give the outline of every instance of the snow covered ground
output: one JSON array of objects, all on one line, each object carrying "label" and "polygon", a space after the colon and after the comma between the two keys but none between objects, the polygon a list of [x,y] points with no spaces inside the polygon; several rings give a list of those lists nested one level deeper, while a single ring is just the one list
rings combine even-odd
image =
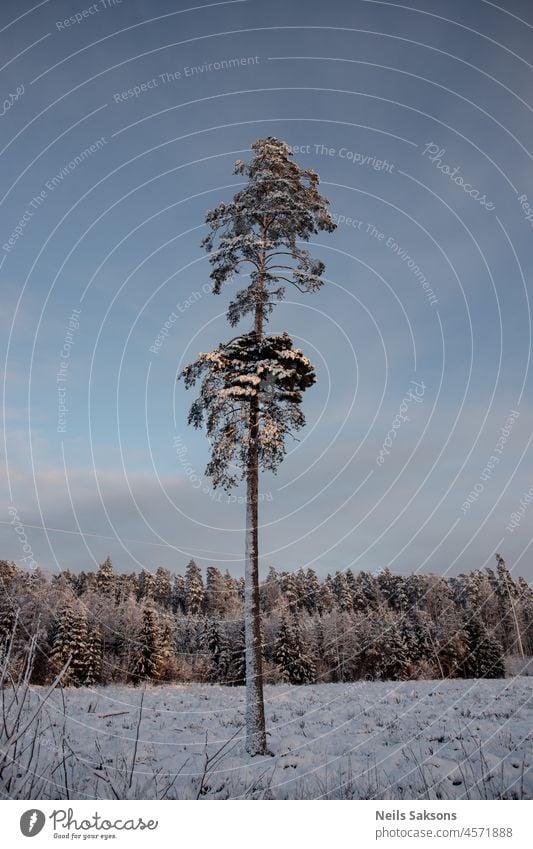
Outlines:
[{"label": "snow covered ground", "polygon": [[[66,785],[71,798],[364,798],[418,799],[533,798],[533,680],[525,677],[493,681],[461,680],[311,685],[306,687],[270,686],[266,688],[266,719],[272,756],[249,759],[243,747],[244,689],[205,685],[167,685],[146,688],[141,712],[142,689],[120,686],[54,691],[44,708],[40,738],[39,768],[51,782],[43,792],[51,798],[64,798]],[[44,688],[35,687],[30,695],[33,702],[44,694]]]}]

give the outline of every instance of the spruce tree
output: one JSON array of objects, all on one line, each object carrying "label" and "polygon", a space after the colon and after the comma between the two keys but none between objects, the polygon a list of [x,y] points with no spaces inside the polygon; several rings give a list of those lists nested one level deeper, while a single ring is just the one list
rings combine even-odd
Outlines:
[{"label": "spruce tree", "polygon": [[468,644],[468,651],[463,664],[463,673],[465,678],[483,678],[496,679],[505,677],[504,655],[501,644],[489,634],[482,621],[478,611],[472,609],[467,612],[465,627]]},{"label": "spruce tree", "polygon": [[238,630],[231,643],[231,648],[229,654],[229,664],[226,683],[235,686],[241,686],[245,685],[247,672],[246,665],[246,640],[245,627],[243,623]]},{"label": "spruce tree", "polygon": [[281,587],[284,599],[290,613],[295,614],[298,608],[300,599],[299,592],[299,586],[295,575],[291,572],[284,572],[281,576]]},{"label": "spruce tree", "polygon": [[150,572],[144,569],[142,569],[139,575],[137,583],[138,588],[137,597],[139,601],[150,603],[154,598],[156,593],[156,580],[154,575]]},{"label": "spruce tree", "polygon": [[439,640],[433,640],[434,655],[441,677],[444,678],[465,677],[465,660],[468,654],[469,648],[468,636],[463,627],[451,630],[446,629]]},{"label": "spruce tree", "polygon": [[426,612],[419,611],[417,607],[412,607],[407,614],[402,616],[401,621],[400,630],[407,649],[409,660],[415,662],[425,659],[431,659],[433,654],[432,637],[431,633],[432,625],[430,618]]},{"label": "spruce tree", "polygon": [[355,577],[351,569],[348,568],[345,572],[345,578],[348,591],[350,595],[351,603],[351,609],[356,609],[354,606],[357,597],[357,593],[358,589],[356,583]]},{"label": "spruce tree", "polygon": [[331,576],[328,574],[320,588],[319,599],[317,604],[320,615],[331,612],[336,604],[336,597],[333,589]]},{"label": "spruce tree", "polygon": [[0,588],[7,591],[11,583],[19,572],[16,564],[11,561],[0,560]]},{"label": "spruce tree", "polygon": [[287,144],[269,136],[251,145],[255,155],[250,163],[236,162],[235,173],[246,177],[248,181],[229,203],[222,203],[205,217],[210,230],[203,243],[211,255],[213,290],[216,294],[244,268],[250,270],[250,284],[238,292],[228,308],[228,320],[233,327],[246,317],[252,318],[252,330],[237,337],[208,354],[200,354],[198,361],[184,369],[183,374],[187,388],[202,378],[201,396],[192,406],[188,421],[199,428],[205,421],[212,444],[212,456],[206,470],[215,485],[231,489],[241,479],[246,480],[245,593],[246,661],[247,708],[246,713],[246,750],[252,755],[266,753],[260,619],[258,510],[260,469],[276,471],[284,456],[286,438],[306,423],[300,408],[303,391],[315,382],[315,372],[310,362],[285,333],[280,336],[265,336],[264,327],[276,303],[283,299],[287,282],[302,293],[319,290],[325,266],[299,244],[321,230],[332,231],[336,227],[318,190],[319,178],[314,171],[301,169],[291,161],[292,153]]},{"label": "spruce tree", "polygon": [[187,613],[191,615],[198,615],[201,611],[204,603],[205,595],[203,580],[201,571],[194,560],[191,560],[186,568],[185,583],[185,603]]},{"label": "spruce tree", "polygon": [[112,565],[111,558],[108,556],[105,560],[99,567],[95,577],[95,584],[97,592],[107,595],[111,595],[113,591],[113,586],[115,577]]},{"label": "spruce tree", "polygon": [[284,681],[297,685],[313,683],[316,679],[316,670],[314,661],[304,642],[298,621],[293,621],[290,625],[283,619],[274,645],[273,658],[280,669]]},{"label": "spruce tree", "polygon": [[172,583],[170,571],[163,567],[158,567],[155,574],[154,599],[157,605],[165,609],[170,609],[172,602]]},{"label": "spruce tree", "polygon": [[375,577],[367,572],[363,571],[358,574],[357,581],[360,587],[362,595],[365,600],[365,609],[370,609],[374,610],[378,608],[380,601],[380,592],[378,583]]},{"label": "spruce tree", "polygon": [[523,658],[524,654],[523,642],[516,609],[517,589],[510,572],[502,556],[497,553],[496,556],[498,581],[501,604],[502,623],[506,626],[505,644],[511,646],[516,653]]},{"label": "spruce tree", "polygon": [[206,572],[205,605],[206,616],[218,616],[223,615],[227,602],[227,585],[219,569],[213,566],[208,566]]},{"label": "spruce tree", "polygon": [[172,612],[184,615],[186,610],[185,591],[185,581],[182,575],[175,575],[172,586],[171,599]]},{"label": "spruce tree", "polygon": [[52,631],[50,637],[51,650],[50,659],[57,672],[70,660],[69,665],[62,682],[66,685],[80,686],[86,683],[89,670],[89,641],[87,623],[87,614],[81,604],[74,599],[68,599],[58,611],[52,623]]},{"label": "spruce tree", "polygon": [[134,684],[148,679],[157,680],[160,676],[163,662],[161,634],[155,610],[148,604],[144,609],[141,630],[137,637],[132,650],[133,654],[131,676]]},{"label": "spruce tree", "polygon": [[333,587],[338,604],[341,610],[348,611],[353,609],[353,599],[344,573],[337,571],[335,574],[333,581]]},{"label": "spruce tree", "polygon": [[525,654],[529,656],[533,655],[533,595],[532,588],[524,578],[520,577],[517,582],[518,586],[518,601],[520,608],[520,617],[522,625],[523,641]]},{"label": "spruce tree", "polygon": [[303,568],[300,568],[296,574],[297,596],[297,605],[300,610],[305,607],[307,591],[307,579],[306,574]]},{"label": "spruce tree", "polygon": [[212,665],[211,680],[221,683],[225,681],[228,674],[230,663],[230,654],[226,638],[218,620],[212,620],[208,626],[206,637],[206,645],[212,660]]},{"label": "spruce tree", "polygon": [[314,569],[308,567],[306,575],[306,590],[304,600],[304,605],[310,615],[312,615],[317,611],[320,594],[320,583]]},{"label": "spruce tree", "polygon": [[12,598],[10,593],[0,579],[0,650],[10,642],[15,624],[17,614],[15,602]]},{"label": "spruce tree", "polygon": [[372,679],[387,680],[400,680],[405,679],[409,662],[408,649],[397,618],[386,607],[371,614],[371,635],[370,640],[364,651],[364,662]]}]

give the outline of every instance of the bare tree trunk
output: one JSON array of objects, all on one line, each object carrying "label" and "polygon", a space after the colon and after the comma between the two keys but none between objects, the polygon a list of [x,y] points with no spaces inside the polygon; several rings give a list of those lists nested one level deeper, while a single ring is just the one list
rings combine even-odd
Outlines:
[{"label": "bare tree trunk", "polygon": [[[246,686],[246,749],[250,755],[265,754],[267,750],[264,707],[260,615],[259,577],[258,504],[259,482],[259,425],[260,413],[259,398],[255,395],[250,404],[249,433],[250,445],[247,474],[246,529],[245,558],[245,606]],[[254,325],[255,336],[258,344],[262,340],[264,315],[262,303],[258,303],[255,310]],[[259,287],[263,289],[266,260],[266,219],[263,218],[262,238],[263,242]]]},{"label": "bare tree trunk", "polygon": [[246,749],[250,755],[266,754],[266,736],[263,693],[262,655],[261,648],[258,548],[258,494],[259,484],[258,451],[259,404],[257,398],[250,403],[250,451],[247,475],[246,538],[245,549],[245,646],[246,668]]}]

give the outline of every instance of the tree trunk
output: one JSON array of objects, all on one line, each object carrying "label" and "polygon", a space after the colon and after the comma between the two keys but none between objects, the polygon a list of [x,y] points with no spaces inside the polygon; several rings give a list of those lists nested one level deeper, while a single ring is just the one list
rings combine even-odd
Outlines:
[{"label": "tree trunk", "polygon": [[[250,402],[249,427],[250,446],[248,459],[247,480],[245,566],[245,629],[246,673],[246,750],[250,755],[267,754],[264,707],[260,616],[259,575],[258,506],[259,480],[259,442],[260,408],[259,398],[257,394]],[[262,340],[264,316],[263,303],[257,303],[254,318],[254,330],[257,343]],[[263,243],[260,274],[258,285],[263,290],[266,262],[266,247],[267,227],[266,218],[263,216],[262,239]]]},{"label": "tree trunk", "polygon": [[264,709],[260,617],[259,577],[258,558],[258,500],[259,478],[258,455],[259,403],[257,398],[250,403],[250,449],[247,476],[245,565],[245,603],[244,607],[245,621],[246,693],[246,750],[251,756],[266,753],[266,735]]}]

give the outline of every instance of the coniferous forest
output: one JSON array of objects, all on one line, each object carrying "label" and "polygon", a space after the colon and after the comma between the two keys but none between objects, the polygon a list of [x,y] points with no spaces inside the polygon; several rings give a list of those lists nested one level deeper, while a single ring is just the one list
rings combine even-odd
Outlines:
[{"label": "coniferous forest", "polygon": [[[313,569],[285,572],[271,568],[260,588],[263,656],[266,682],[298,684],[376,680],[399,680],[437,678],[503,678],[506,655],[533,655],[533,590],[523,578],[514,578],[502,557],[496,556],[496,567],[448,577],[432,574],[395,575],[386,568],[378,573],[339,571],[321,581]],[[63,684],[74,686],[115,683],[169,682],[214,682],[227,685],[243,685],[245,680],[244,581],[211,565],[204,573],[192,559],[182,576],[164,568],[127,574],[117,572],[108,557],[96,571],[47,575],[38,570],[28,572],[7,561],[0,561],[0,652],[14,675],[23,669],[29,641],[36,642],[31,683],[48,684],[67,663]]]}]

